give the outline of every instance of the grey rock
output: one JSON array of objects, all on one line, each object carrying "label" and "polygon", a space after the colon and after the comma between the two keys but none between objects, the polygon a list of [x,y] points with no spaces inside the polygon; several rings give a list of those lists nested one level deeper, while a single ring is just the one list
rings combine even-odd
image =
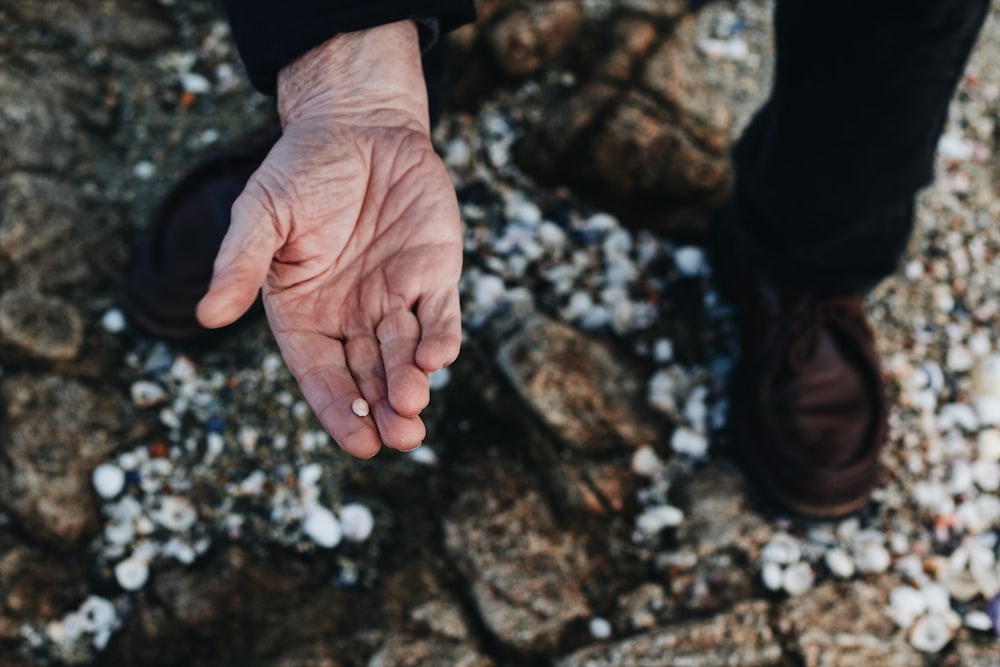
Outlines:
[{"label": "grey rock", "polygon": [[[514,154],[523,168],[545,180],[583,187],[611,207],[624,212],[627,220],[639,211],[683,202],[695,206],[718,203],[728,190],[731,175],[727,147],[732,115],[716,89],[708,84],[695,47],[695,27],[691,20],[681,20],[673,30],[665,30],[649,17],[628,13],[601,29],[612,37],[607,48],[577,84],[545,102],[545,110],[517,146]],[[671,231],[669,216],[657,216],[653,221]]]},{"label": "grey rock", "polygon": [[78,190],[52,177],[22,172],[16,172],[0,178],[0,280],[47,293],[74,293],[81,289],[110,283],[124,264],[127,242],[122,222],[109,209],[91,208],[82,199]]},{"label": "grey rock", "polygon": [[471,633],[461,609],[449,600],[448,601],[435,599],[421,604],[410,612],[410,619],[424,627],[429,632],[440,637],[457,641],[464,641],[470,639]]},{"label": "grey rock", "polygon": [[0,395],[7,405],[7,431],[0,450],[0,501],[22,525],[29,526],[33,535],[62,547],[70,546],[97,529],[98,517],[95,496],[90,487],[90,473],[94,466],[118,447],[116,434],[122,430],[120,411],[114,399],[99,395],[79,382],[58,376],[18,374],[4,377],[0,383]]},{"label": "grey rock", "polygon": [[618,642],[585,648],[557,661],[555,667],[662,667],[667,664],[673,667],[769,667],[778,665],[782,658],[781,646],[768,624],[768,604],[761,601],[739,603],[732,611],[707,620],[693,621],[665,628]]},{"label": "grey rock", "polygon": [[357,613],[357,606],[344,590],[329,585],[331,561],[306,562],[277,554],[259,556],[240,546],[230,545],[214,550],[195,568],[174,565],[154,571],[147,586],[134,597],[134,607],[120,638],[110,646],[106,664],[165,666],[187,663],[193,655],[215,657],[200,664],[248,664],[266,655],[305,661],[291,664],[308,665],[313,658],[318,667],[325,655],[340,658],[344,647],[339,644],[352,630],[351,614]]},{"label": "grey rock", "polygon": [[0,171],[44,169],[67,170],[76,162],[83,151],[93,145],[92,126],[107,127],[111,122],[111,114],[106,108],[101,84],[84,69],[50,53],[27,52],[15,60],[0,53],[0,98],[5,102],[0,108],[0,144],[5,148],[0,154]]},{"label": "grey rock", "polygon": [[635,589],[619,597],[617,604],[617,612],[615,616],[615,624],[621,633],[628,634],[649,630],[674,616],[675,606],[664,588],[659,583],[647,582]]},{"label": "grey rock", "polygon": [[486,39],[501,70],[509,77],[520,78],[529,76],[552,64],[578,34],[582,19],[582,11],[579,3],[571,0],[553,0],[546,2],[525,4],[517,7],[505,15],[487,30]]},{"label": "grey rock", "polygon": [[541,494],[527,484],[524,470],[484,470],[455,503],[444,522],[445,546],[453,562],[470,583],[473,600],[486,626],[500,642],[520,652],[538,654],[554,649],[570,625],[590,614],[580,584],[584,577],[577,562],[579,547],[557,526]]},{"label": "grey rock", "polygon": [[77,357],[83,344],[84,328],[82,319],[76,307],[60,298],[43,295],[27,289],[16,289],[0,294],[0,349],[7,348],[14,358],[21,356],[35,360],[58,361],[69,361]]},{"label": "grey rock", "polygon": [[492,667],[495,663],[468,645],[438,638],[427,638],[415,637],[398,634],[391,634],[380,649],[368,663],[368,667]]},{"label": "grey rock", "polygon": [[17,264],[36,257],[41,253],[65,242],[72,230],[80,208],[77,195],[72,188],[50,177],[26,173],[13,173],[0,178],[0,254]]},{"label": "grey rock", "polygon": [[738,600],[749,598],[753,594],[754,580],[751,569],[742,558],[727,550],[720,550],[707,556],[696,558],[694,567],[688,570],[672,571],[670,577],[670,590],[681,606],[689,611],[708,612],[719,611]]},{"label": "grey rock", "polygon": [[527,307],[517,307],[492,321],[490,334],[496,342],[495,362],[516,391],[537,417],[556,433],[563,442],[571,448],[592,452],[630,450],[653,443],[662,437],[655,421],[649,416],[641,374],[607,346],[566,325],[554,321]]},{"label": "grey rock", "polygon": [[876,584],[859,581],[844,583],[833,582],[819,586],[807,595],[790,599],[779,608],[778,627],[801,657],[802,664],[812,667],[852,667],[858,665],[878,665],[882,667],[901,667],[923,664],[923,656],[910,646],[903,633],[883,613],[888,604],[888,593],[895,585],[893,578],[885,578]]},{"label": "grey rock", "polygon": [[147,0],[142,2],[127,2],[119,0],[47,0],[43,2],[20,2],[13,7],[17,18],[24,22],[29,22],[55,33],[68,35],[90,48],[103,47],[122,48],[138,52],[152,51],[168,44],[175,38],[175,32],[159,4]]},{"label": "grey rock", "polygon": [[[68,559],[38,547],[14,543],[9,535],[0,540],[0,646],[17,639],[22,624],[47,622],[54,611],[75,609],[87,594],[86,565],[83,559]],[[4,655],[0,647],[0,665],[8,665],[3,660]]]},{"label": "grey rock", "polygon": [[700,471],[687,483],[683,490],[685,514],[685,520],[678,529],[678,541],[701,558],[722,550],[737,548],[754,560],[761,546],[769,539],[772,529],[759,513],[750,505],[746,480],[738,469],[726,461],[713,461],[711,465]]}]

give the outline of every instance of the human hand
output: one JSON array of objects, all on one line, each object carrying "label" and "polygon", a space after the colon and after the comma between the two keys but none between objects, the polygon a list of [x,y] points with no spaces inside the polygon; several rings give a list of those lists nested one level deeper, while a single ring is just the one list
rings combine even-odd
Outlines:
[{"label": "human hand", "polygon": [[[458,354],[461,332],[458,290],[462,253],[461,227],[454,187],[430,143],[426,97],[415,25],[407,21],[335,37],[285,68],[278,77],[278,97],[284,133],[234,205],[230,229],[217,256],[211,287],[197,308],[201,324],[212,329],[233,323],[251,306],[261,285],[267,318],[285,360],[321,423],[346,452],[359,457],[372,457],[383,445],[405,451],[419,446],[426,433],[419,414],[429,401],[428,373],[452,362]],[[352,402],[361,396],[372,406],[370,416],[358,417],[351,411]]]}]

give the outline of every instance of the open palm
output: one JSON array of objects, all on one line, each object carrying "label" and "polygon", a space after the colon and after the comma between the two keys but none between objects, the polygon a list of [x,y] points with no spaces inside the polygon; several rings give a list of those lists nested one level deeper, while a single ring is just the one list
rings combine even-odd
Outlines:
[{"label": "open palm", "polygon": [[[303,123],[287,130],[234,205],[232,225],[218,256],[211,290],[199,306],[199,318],[208,326],[222,326],[239,317],[253,301],[261,284],[268,319],[282,354],[321,423],[348,453],[362,457],[373,456],[383,444],[402,451],[417,447],[426,433],[419,414],[429,401],[427,373],[452,362],[458,353],[461,335],[458,290],[461,262],[461,230],[454,188],[421,123],[397,118],[380,118],[374,123]],[[352,412],[352,402],[361,396],[371,405],[371,416],[359,417]]]}]

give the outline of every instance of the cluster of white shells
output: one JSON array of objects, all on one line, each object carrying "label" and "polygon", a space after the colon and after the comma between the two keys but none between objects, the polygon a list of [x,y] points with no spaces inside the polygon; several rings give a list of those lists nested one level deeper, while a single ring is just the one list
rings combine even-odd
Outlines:
[{"label": "cluster of white shells", "polygon": [[[214,369],[201,373],[193,361],[160,343],[136,349],[130,362],[143,377],[132,384],[130,394],[135,406],[155,413],[168,435],[163,441],[141,444],[98,465],[92,472],[92,487],[101,500],[105,524],[94,545],[99,565],[108,570],[124,596],[145,587],[157,565],[171,561],[189,565],[207,551],[217,537],[240,538],[252,522],[251,540],[268,540],[300,550],[337,548],[342,542],[364,543],[376,527],[373,512],[363,503],[342,501],[330,495],[339,489],[336,480],[322,483],[330,461],[340,455],[327,434],[317,427],[307,406],[288,390],[294,385],[277,354],[269,353],[257,368],[243,369],[234,379],[261,404],[272,400],[276,406],[259,408],[265,414],[280,406],[290,418],[280,424],[241,417],[236,398],[222,399],[223,390],[233,393],[234,378]],[[25,636],[30,644],[45,644],[49,653],[68,663],[86,662],[92,649],[101,650],[120,624],[119,611],[128,605],[92,595],[81,608],[42,628],[25,628]],[[119,313],[111,310],[103,319],[108,330],[118,330]],[[208,428],[212,416],[222,421]]]}]

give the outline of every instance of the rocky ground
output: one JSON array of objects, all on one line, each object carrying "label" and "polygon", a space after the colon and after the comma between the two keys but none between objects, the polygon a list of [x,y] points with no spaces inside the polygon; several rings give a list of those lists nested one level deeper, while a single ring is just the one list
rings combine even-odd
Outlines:
[{"label": "rocky ground", "polygon": [[999,665],[1000,433],[1000,234],[1000,2],[995,4],[940,143],[937,182],[922,195],[911,255],[869,301],[894,402],[882,490],[861,514],[841,522],[807,522],[781,515],[747,484],[725,455],[725,378],[734,356],[730,312],[715,293],[702,249],[706,215],[729,185],[726,147],[767,92],[772,47],[766,2],[714,2],[693,13],[681,2],[483,0],[480,25],[455,34],[452,104],[435,137],[456,182],[466,225],[465,348],[450,372],[435,375],[427,443],[414,453],[359,462],[340,455],[305,408],[260,320],[203,344],[181,346],[143,336],[117,311],[117,290],[132,246],[155,205],[187,166],[270,116],[270,102],[249,91],[224,24],[211,2],[0,0],[0,664],[356,666],[617,665]]}]

